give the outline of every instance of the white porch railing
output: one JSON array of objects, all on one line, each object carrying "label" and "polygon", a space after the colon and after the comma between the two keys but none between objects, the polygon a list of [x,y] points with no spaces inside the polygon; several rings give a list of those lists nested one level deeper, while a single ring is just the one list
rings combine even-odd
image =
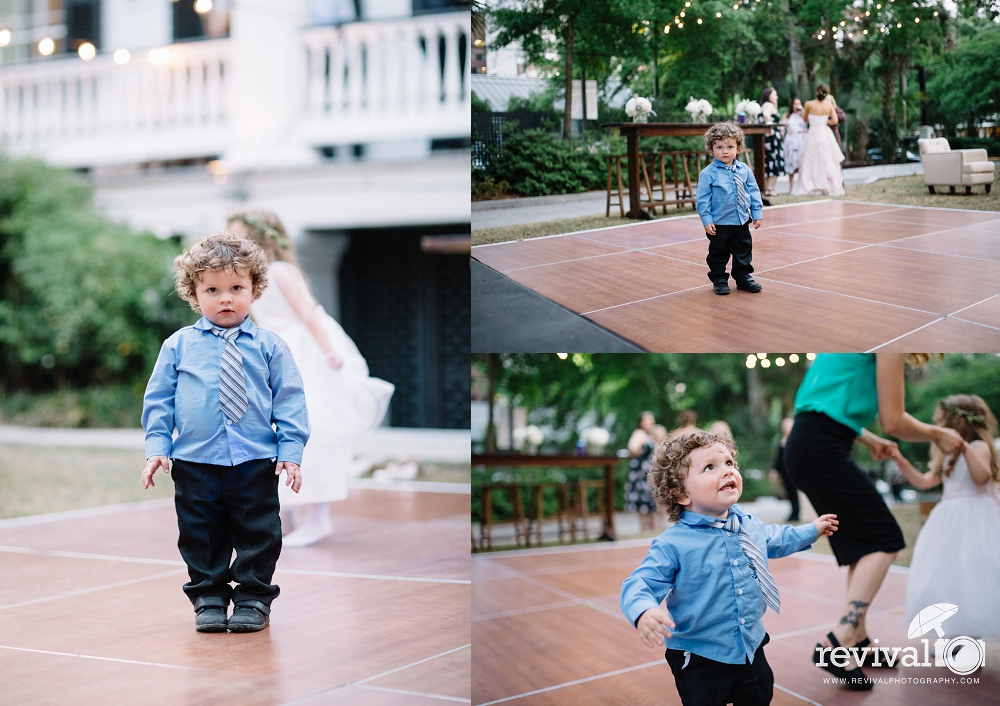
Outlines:
[{"label": "white porch railing", "polygon": [[[57,164],[79,167],[181,159],[225,154],[239,138],[231,123],[232,99],[230,83],[234,61],[230,39],[171,44],[167,62],[154,64],[143,51],[121,66],[104,54],[88,62],[73,57],[0,68],[0,148],[14,155],[35,154]],[[308,147],[467,135],[470,126],[469,13],[449,13],[389,22],[367,22],[303,30],[299,34],[308,74],[296,83],[305,91],[291,131],[298,143]],[[459,44],[465,41],[464,61],[460,61]]]}]

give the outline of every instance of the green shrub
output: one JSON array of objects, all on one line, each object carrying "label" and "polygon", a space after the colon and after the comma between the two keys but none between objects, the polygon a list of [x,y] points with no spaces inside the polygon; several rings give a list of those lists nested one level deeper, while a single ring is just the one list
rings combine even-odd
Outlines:
[{"label": "green shrub", "polygon": [[56,389],[82,390],[94,386],[144,384],[164,337],[195,319],[190,310],[173,292],[171,262],[181,249],[178,240],[160,240],[149,233],[138,233],[110,221],[94,206],[90,189],[79,176],[32,159],[11,159],[0,155],[0,388],[10,393],[18,390],[40,392]]},{"label": "green shrub", "polygon": [[952,149],[956,150],[961,149],[986,149],[990,157],[1000,157],[1000,139],[983,138],[973,137],[948,137],[949,143]]},{"label": "green shrub", "polygon": [[601,153],[568,142],[545,130],[527,130],[505,129],[502,153],[494,157],[490,166],[491,175],[497,182],[506,181],[511,191],[526,196],[573,193],[604,188],[606,176],[606,164]]}]

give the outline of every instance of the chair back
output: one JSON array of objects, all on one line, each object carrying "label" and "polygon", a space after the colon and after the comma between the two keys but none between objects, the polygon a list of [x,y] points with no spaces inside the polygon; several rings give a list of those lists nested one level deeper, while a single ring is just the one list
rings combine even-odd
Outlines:
[{"label": "chair back", "polygon": [[918,140],[919,150],[921,155],[951,151],[950,145],[947,138],[923,138]]}]

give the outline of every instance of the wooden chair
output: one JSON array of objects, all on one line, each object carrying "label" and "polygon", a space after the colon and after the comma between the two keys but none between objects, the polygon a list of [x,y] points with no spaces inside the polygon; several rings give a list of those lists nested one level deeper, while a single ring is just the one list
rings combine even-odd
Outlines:
[{"label": "wooden chair", "polygon": [[[480,534],[480,549],[492,549],[492,528],[494,524],[512,523],[514,527],[516,545],[521,547],[522,541],[526,546],[528,542],[526,523],[521,495],[521,490],[519,485],[515,483],[506,484],[490,484],[483,486],[482,491]],[[493,521],[493,514],[492,499],[494,491],[507,492],[513,512],[511,519],[500,521]]]},{"label": "wooden chair", "polygon": [[[630,193],[632,186],[627,190],[623,188],[622,175],[622,160],[626,159],[626,155],[608,155],[606,158],[608,165],[607,186],[606,217],[610,217],[610,209],[612,205],[618,205],[621,219],[625,217],[626,213],[624,200]],[[640,182],[638,186],[640,194],[640,209],[653,205],[653,192],[649,175],[646,165],[646,158],[652,155],[643,153],[640,157]],[[617,202],[612,204],[612,195],[617,196]],[[613,189],[613,182],[617,184],[617,189]]]},{"label": "wooden chair", "polygon": [[[527,523],[527,542],[529,546],[533,535],[538,545],[542,544],[542,526],[545,519],[556,518],[558,525],[558,541],[562,543],[565,535],[570,535],[572,531],[572,514],[569,501],[569,484],[550,481],[532,482],[530,487],[531,499]],[[556,515],[546,518],[544,514],[544,492],[546,488],[554,488],[557,504]]]},{"label": "wooden chair", "polygon": [[588,521],[590,516],[588,498],[589,489],[595,489],[598,509],[597,516],[604,517],[604,510],[605,482],[602,478],[598,480],[579,480],[574,489],[574,501],[573,505],[574,511],[571,524],[571,541],[576,542],[576,529],[577,521],[582,521],[581,530],[585,541],[589,539]]}]

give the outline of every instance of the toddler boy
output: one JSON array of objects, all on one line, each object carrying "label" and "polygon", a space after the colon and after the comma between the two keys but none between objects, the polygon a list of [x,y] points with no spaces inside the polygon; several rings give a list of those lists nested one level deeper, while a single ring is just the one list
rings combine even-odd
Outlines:
[{"label": "toddler boy", "polygon": [[[267,288],[266,256],[260,247],[239,235],[209,235],[174,260],[177,293],[204,316],[195,324],[176,331],[163,344],[146,389],[142,416],[147,462],[142,478],[144,488],[152,486],[155,471],[173,472],[179,531],[178,548],[188,568],[190,581],[182,588],[194,605],[198,632],[255,632],[269,624],[270,605],[280,589],[270,583],[282,545],[276,476],[285,470],[288,484],[297,493],[301,484],[299,464],[310,433],[301,376],[285,343],[276,334],[257,328],[249,317],[250,305]],[[234,601],[233,615],[227,619],[229,600]],[[234,548],[237,557],[229,566]]]},{"label": "toddler boy", "polygon": [[[762,650],[769,639],[761,621],[766,605],[778,612],[780,599],[766,559],[784,556],[807,548],[821,535],[831,535],[838,525],[835,515],[824,515],[800,527],[768,525],[741,510],[737,504],[743,482],[734,459],[735,445],[729,434],[695,430],[671,437],[656,450],[648,475],[650,491],[658,507],[677,523],[655,539],[643,563],[622,583],[621,608],[649,647],[666,644],[665,658],[671,668],[682,703],[686,706],[757,706],[771,703],[774,677]],[[658,606],[667,597],[667,610]]]},{"label": "toddler boy", "polygon": [[725,295],[730,293],[726,268],[731,255],[733,260],[732,273],[738,289],[753,293],[760,292],[762,287],[752,279],[752,243],[749,224],[752,219],[755,230],[761,226],[763,204],[758,186],[750,168],[736,159],[745,142],[744,134],[738,126],[728,121],[711,126],[704,137],[706,147],[715,159],[699,174],[696,207],[709,240],[708,267],[715,294]]}]

